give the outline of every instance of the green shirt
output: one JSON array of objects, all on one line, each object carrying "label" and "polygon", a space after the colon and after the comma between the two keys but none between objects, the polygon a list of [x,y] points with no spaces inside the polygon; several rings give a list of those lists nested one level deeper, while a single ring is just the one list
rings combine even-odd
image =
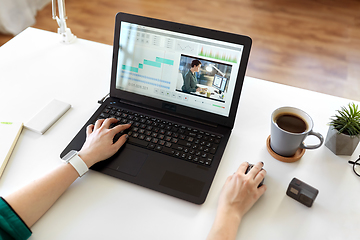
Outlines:
[{"label": "green shirt", "polygon": [[196,92],[197,84],[197,80],[195,74],[193,73],[189,70],[185,75],[184,80],[184,85],[182,86],[182,90],[185,92]]},{"label": "green shirt", "polygon": [[27,239],[31,236],[32,232],[31,231],[22,220],[15,212],[12,208],[4,199],[0,197],[0,239],[3,240],[12,240],[16,239],[17,240]]}]

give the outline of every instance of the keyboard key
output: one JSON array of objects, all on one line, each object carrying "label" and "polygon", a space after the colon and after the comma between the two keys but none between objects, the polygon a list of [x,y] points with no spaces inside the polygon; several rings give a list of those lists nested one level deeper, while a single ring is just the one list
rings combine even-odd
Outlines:
[{"label": "keyboard key", "polygon": [[175,154],[175,150],[170,148],[162,148],[162,150],[161,151],[165,153],[170,155],[174,155]]},{"label": "keyboard key", "polygon": [[188,142],[184,140],[180,140],[179,139],[178,144],[185,146],[189,143]]},{"label": "keyboard key", "polygon": [[137,139],[139,138],[129,137],[127,142],[131,144],[138,145],[143,147],[147,147],[148,146],[148,142]]},{"label": "keyboard key", "polygon": [[213,146],[210,150],[211,155],[212,154],[215,154],[218,146],[217,145],[213,145]]},{"label": "keyboard key", "polygon": [[210,154],[208,154],[206,158],[207,161],[212,161],[214,156]]},{"label": "keyboard key", "polygon": [[182,146],[177,145],[173,145],[173,147],[172,148],[178,151],[183,151],[184,147]]},{"label": "keyboard key", "polygon": [[192,137],[196,137],[196,133],[191,132],[190,131],[188,135]]}]

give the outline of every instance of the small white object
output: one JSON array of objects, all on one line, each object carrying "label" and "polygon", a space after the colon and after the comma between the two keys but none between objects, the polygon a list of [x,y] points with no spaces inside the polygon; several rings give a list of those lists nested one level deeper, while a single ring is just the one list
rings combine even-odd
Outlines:
[{"label": "small white object", "polygon": [[78,173],[81,178],[88,170],[89,170],[85,162],[78,156],[78,152],[74,150],[71,150],[70,152],[65,155],[62,159],[63,160],[67,163],[70,163]]},{"label": "small white object", "polygon": [[61,42],[69,44],[75,42],[75,40],[78,38],[71,32],[70,28],[65,28],[65,30],[66,31],[62,32],[61,28],[58,28],[58,34],[61,35]]},{"label": "small white object", "polygon": [[[65,0],[52,0],[52,16],[57,22],[59,26],[58,31],[58,33],[61,37],[61,42],[69,44],[75,42],[76,38],[77,39],[75,35],[71,32],[70,28],[67,27],[66,22],[67,16],[66,18],[65,4]],[[59,16],[57,16],[57,11],[58,9]],[[58,3],[58,7],[57,5],[56,3]]]},{"label": "small white object", "polygon": [[24,125],[27,129],[43,134],[63,115],[64,115],[67,110],[70,109],[71,105],[67,103],[54,99],[36,114]]}]

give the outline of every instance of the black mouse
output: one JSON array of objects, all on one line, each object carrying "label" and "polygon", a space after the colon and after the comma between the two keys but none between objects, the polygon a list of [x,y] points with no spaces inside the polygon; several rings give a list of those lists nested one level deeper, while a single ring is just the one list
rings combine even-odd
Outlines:
[{"label": "black mouse", "polygon": [[[245,173],[246,174],[252,169],[254,165],[253,164],[249,164],[249,165]],[[265,177],[260,183],[258,186],[258,188],[262,186],[264,182]]]}]

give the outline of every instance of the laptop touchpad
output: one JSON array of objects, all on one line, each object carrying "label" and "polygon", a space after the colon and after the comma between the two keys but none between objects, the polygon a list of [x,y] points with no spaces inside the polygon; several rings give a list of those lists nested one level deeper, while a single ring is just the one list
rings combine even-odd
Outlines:
[{"label": "laptop touchpad", "polygon": [[162,178],[160,182],[160,185],[191,195],[197,197],[199,197],[202,191],[204,186],[204,182],[185,176],[173,172],[167,171],[166,171]]},{"label": "laptop touchpad", "polygon": [[135,177],[139,172],[145,161],[148,155],[145,153],[139,152],[128,148],[124,148],[119,155],[116,160],[111,163],[108,167],[110,168]]}]

